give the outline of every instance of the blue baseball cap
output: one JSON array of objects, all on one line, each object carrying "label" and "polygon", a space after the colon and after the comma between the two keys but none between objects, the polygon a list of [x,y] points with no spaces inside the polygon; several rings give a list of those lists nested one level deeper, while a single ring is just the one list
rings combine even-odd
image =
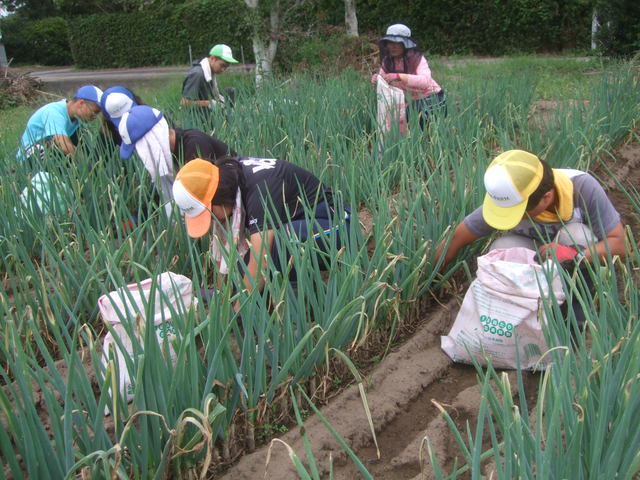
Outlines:
[{"label": "blue baseball cap", "polygon": [[100,106],[106,118],[114,125],[118,128],[122,116],[132,108],[137,105],[134,95],[130,90],[120,86],[113,86],[104,91],[101,99]]},{"label": "blue baseball cap", "polygon": [[91,101],[99,105],[100,105],[101,100],[103,93],[101,89],[93,85],[87,85],[79,88],[75,93],[74,98],[76,98]]},{"label": "blue baseball cap", "polygon": [[120,157],[127,160],[133,153],[136,142],[146,135],[163,117],[162,112],[157,109],[144,105],[139,105],[132,108],[121,117],[118,129],[122,139],[122,143],[120,149]]}]

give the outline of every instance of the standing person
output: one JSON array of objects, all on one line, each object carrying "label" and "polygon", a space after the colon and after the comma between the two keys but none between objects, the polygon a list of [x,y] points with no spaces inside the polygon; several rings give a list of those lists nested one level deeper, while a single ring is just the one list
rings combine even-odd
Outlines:
[{"label": "standing person", "polygon": [[133,107],[120,118],[119,125],[119,133],[122,139],[122,143],[120,147],[120,156],[124,159],[129,159],[135,150],[159,190],[163,201],[166,203],[167,214],[170,213],[171,188],[174,178],[174,173],[185,163],[197,158],[202,158],[212,162],[227,155],[237,155],[226,143],[214,137],[207,135],[199,130],[189,129],[170,128],[162,113],[157,109],[144,105],[138,105]]},{"label": "standing person", "polygon": [[71,100],[64,99],[47,104],[41,107],[29,118],[16,156],[20,162],[30,158],[35,160],[43,157],[47,149],[52,147],[60,151],[70,158],[74,153],[78,142],[76,133],[81,122],[89,122],[94,120],[101,111],[99,106],[103,91],[92,85],[86,85],[78,89]]},{"label": "standing person", "polygon": [[381,67],[378,73],[372,76],[372,83],[376,83],[378,75],[382,76],[389,85],[402,89],[405,93],[407,108],[407,120],[413,114],[417,114],[423,129],[430,116],[441,110],[446,116],[446,97],[444,89],[433,79],[428,63],[417,44],[411,37],[411,30],[404,24],[395,24],[388,27],[385,36],[380,39],[379,43]]},{"label": "standing person", "polygon": [[[483,204],[467,216],[456,228],[450,243],[444,255],[444,264],[449,263],[462,248],[476,240],[498,230],[507,232],[492,243],[489,249],[522,247],[537,250],[543,259],[552,258],[573,268],[579,260],[590,262],[606,258],[608,254],[624,256],[626,252],[624,228],[619,214],[597,180],[588,173],[571,169],[554,169],[531,153],[520,150],[510,150],[498,155],[491,163],[484,174],[484,183],[487,192]],[[572,307],[580,324],[585,319],[578,301],[574,300]],[[441,256],[444,244],[439,247],[437,257]]]},{"label": "standing person", "polygon": [[207,113],[207,109],[210,109],[219,104],[225,103],[227,99],[220,93],[217,83],[216,75],[224,73],[230,64],[235,64],[239,62],[234,58],[230,47],[223,44],[217,44],[209,51],[209,56],[195,62],[187,74],[182,86],[182,95],[181,104],[199,107],[201,111]]},{"label": "standing person", "polygon": [[[323,237],[336,234],[341,229],[349,229],[349,210],[346,206],[344,212],[334,212],[332,193],[313,174],[294,164],[276,159],[227,157],[213,164],[199,159],[189,162],[178,172],[173,188],[174,199],[184,216],[187,233],[194,238],[203,237],[207,232],[212,231],[211,251],[222,275],[229,272],[221,249],[236,249],[247,266],[247,271],[243,278],[244,287],[249,290],[263,288],[268,256],[270,256],[277,270],[285,273],[291,255],[283,245],[279,245],[273,230],[278,228],[302,242],[311,237],[318,240],[318,248],[325,252],[328,244]],[[234,245],[229,246],[223,226],[231,229]],[[313,218],[308,218],[305,209],[305,205],[313,209]],[[291,271],[289,279],[295,279],[295,271]],[[212,227],[212,215],[216,217]]]}]

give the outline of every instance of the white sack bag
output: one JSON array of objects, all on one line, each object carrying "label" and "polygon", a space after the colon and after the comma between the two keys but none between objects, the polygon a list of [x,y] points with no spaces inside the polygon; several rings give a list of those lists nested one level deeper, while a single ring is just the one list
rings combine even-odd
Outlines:
[{"label": "white sack bag", "polygon": [[[153,279],[146,279],[139,283],[134,283],[102,296],[98,300],[99,309],[104,321],[111,325],[112,330],[105,335],[101,360],[103,367],[107,368],[109,361],[109,350],[113,347],[115,360],[118,362],[120,394],[129,401],[133,399],[134,391],[130,376],[136,372],[128,372],[125,356],[133,356],[133,342],[122,322],[128,322],[138,342],[144,343],[144,328],[148,325],[153,325],[158,343],[165,354],[169,356],[175,365],[176,353],[170,341],[175,338],[175,329],[171,321],[172,314],[180,314],[188,311],[191,306],[197,304],[197,299],[193,297],[192,281],[187,277],[170,272],[165,272],[156,277],[156,284],[151,298]],[[118,337],[124,349],[120,349],[113,335]],[[169,352],[165,351],[165,337],[168,341]],[[147,318],[147,311],[152,312],[153,317]],[[109,413],[105,408],[105,416]]]},{"label": "white sack bag", "polygon": [[377,121],[379,129],[383,133],[389,132],[394,124],[399,125],[400,134],[408,133],[408,128],[406,120],[406,104],[404,91],[399,88],[391,86],[384,79],[381,75],[377,75]]},{"label": "white sack bag", "polygon": [[[542,265],[535,262],[535,251],[525,248],[495,249],[478,259],[477,277],[470,285],[449,335],[441,337],[441,346],[454,362],[472,363],[472,358],[484,366],[488,357],[495,368],[524,369],[545,369],[550,359],[547,355],[539,364],[540,357],[548,350],[541,323],[546,321],[542,302],[551,302],[551,294],[562,304],[565,298],[558,269],[553,261],[549,260]],[[520,363],[519,367],[516,361],[516,338]]]}]

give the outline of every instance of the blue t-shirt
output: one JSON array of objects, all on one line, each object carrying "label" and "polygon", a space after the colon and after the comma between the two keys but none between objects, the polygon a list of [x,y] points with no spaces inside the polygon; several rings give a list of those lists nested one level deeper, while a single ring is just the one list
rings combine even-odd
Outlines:
[{"label": "blue t-shirt", "polygon": [[57,135],[62,135],[70,137],[75,133],[79,125],[77,120],[71,120],[67,110],[67,101],[64,99],[59,101],[47,104],[38,109],[30,118],[21,139],[21,144],[17,154],[17,159],[22,159],[30,146]]}]

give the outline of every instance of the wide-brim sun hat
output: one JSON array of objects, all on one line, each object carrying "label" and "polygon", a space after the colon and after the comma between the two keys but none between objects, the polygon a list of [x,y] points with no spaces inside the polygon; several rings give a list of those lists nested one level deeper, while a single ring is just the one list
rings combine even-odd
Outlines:
[{"label": "wide-brim sun hat", "polygon": [[174,200],[184,217],[185,224],[188,235],[193,238],[199,238],[206,234],[210,227],[212,218],[210,209],[212,200],[217,190],[219,182],[219,168],[212,163],[202,159],[193,159],[183,166],[178,173],[172,187]]},{"label": "wide-brim sun hat", "polygon": [[544,168],[538,157],[531,153],[520,150],[510,150],[498,155],[491,163],[484,174],[484,184],[487,192],[484,199],[482,212],[484,220],[492,227],[501,230],[509,230],[515,227],[524,217],[529,197],[539,186],[543,176]]},{"label": "wide-brim sun hat", "polygon": [[118,130],[122,139],[122,143],[120,147],[120,156],[124,159],[130,158],[134,151],[136,142],[142,138],[147,133],[163,118],[162,112],[154,108],[144,105],[140,105],[133,107],[121,117]]},{"label": "wide-brim sun hat", "polygon": [[100,104],[103,114],[118,128],[122,116],[132,108],[137,105],[133,93],[129,90],[120,86],[113,86],[104,91]]},{"label": "wide-brim sun hat", "polygon": [[233,56],[232,51],[230,47],[224,44],[217,44],[210,50],[209,55],[214,56],[223,60],[228,63],[233,64],[239,63]]},{"label": "wide-brim sun hat", "polygon": [[403,24],[395,24],[388,27],[385,35],[380,40],[380,42],[387,41],[401,43],[408,49],[417,47],[417,43],[411,38],[411,32],[410,28]]}]

